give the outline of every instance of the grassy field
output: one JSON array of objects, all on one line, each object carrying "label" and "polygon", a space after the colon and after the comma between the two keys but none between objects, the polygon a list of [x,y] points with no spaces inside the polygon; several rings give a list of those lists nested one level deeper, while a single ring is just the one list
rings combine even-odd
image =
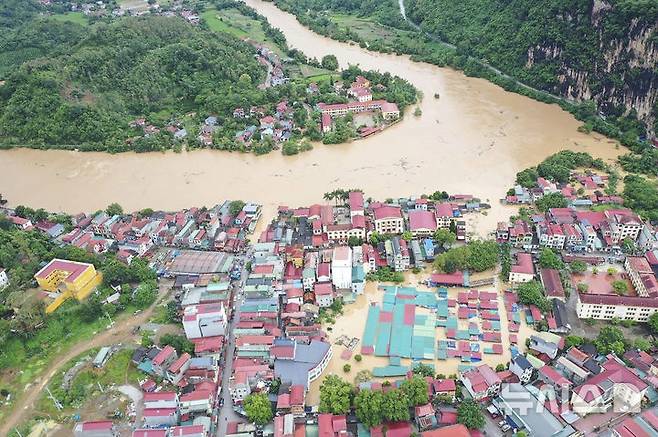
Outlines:
[{"label": "grassy field", "polygon": [[218,10],[211,8],[203,12],[201,16],[206,22],[212,31],[228,33],[236,37],[243,39],[248,39],[265,45],[276,53],[283,58],[285,55],[282,51],[265,33],[260,22],[244,15],[238,10],[233,8]]},{"label": "grassy field", "polygon": [[147,0],[119,0],[118,3],[121,8],[125,10],[138,11],[144,11],[149,10],[149,5]]},{"label": "grassy field", "polygon": [[356,33],[362,38],[369,41],[379,39],[393,38],[397,35],[397,31],[393,30],[367,19],[359,18],[351,15],[333,14],[330,18],[340,27],[347,28]]},{"label": "grassy field", "polygon": [[324,81],[329,80],[333,75],[334,79],[340,79],[340,75],[332,71],[303,64],[291,66],[287,69],[291,78],[296,79],[302,78],[306,80],[307,83]]},{"label": "grassy field", "polygon": [[138,386],[140,378],[145,376],[131,363],[132,349],[118,351],[111,357],[103,368],[97,369],[92,366],[90,361],[78,372],[71,382],[67,396],[73,394],[75,400],[72,404],[68,404],[62,393],[61,385],[63,381],[64,372],[72,367],[82,359],[86,357],[92,360],[99,349],[94,349],[72,360],[63,372],[53,379],[48,386],[51,391],[59,400],[63,402],[65,407],[62,411],[58,411],[45,390],[37,405],[38,414],[48,414],[54,417],[70,415],[95,397],[101,394],[98,384],[102,386],[104,390],[109,386],[127,384]]},{"label": "grassy field", "polygon": [[50,17],[54,20],[67,22],[71,22],[85,26],[89,24],[87,17],[83,13],[79,12],[68,12],[70,13],[55,14]]}]

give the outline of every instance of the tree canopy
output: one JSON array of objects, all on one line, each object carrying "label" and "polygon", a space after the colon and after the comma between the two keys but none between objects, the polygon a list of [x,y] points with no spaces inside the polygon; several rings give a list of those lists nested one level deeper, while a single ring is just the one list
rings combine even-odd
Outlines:
[{"label": "tree canopy", "polygon": [[465,426],[469,429],[479,429],[484,427],[485,423],[485,419],[479,404],[471,399],[464,399],[459,405],[457,411],[457,421]]},{"label": "tree canopy", "polygon": [[351,384],[343,380],[339,377],[335,375],[328,375],[322,382],[320,389],[320,402],[319,407],[320,411],[335,414],[346,414],[350,409],[353,394]]},{"label": "tree canopy", "polygon": [[271,422],[273,415],[272,406],[266,394],[264,393],[251,393],[243,400],[243,406],[248,419],[254,423],[261,426]]}]

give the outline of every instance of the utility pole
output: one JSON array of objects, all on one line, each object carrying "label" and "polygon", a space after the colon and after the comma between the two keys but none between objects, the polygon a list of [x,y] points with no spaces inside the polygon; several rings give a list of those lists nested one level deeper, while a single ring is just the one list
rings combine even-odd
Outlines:
[{"label": "utility pole", "polygon": [[47,386],[46,389],[48,396],[53,402],[56,408],[60,411],[63,409],[63,405],[56,399]]}]

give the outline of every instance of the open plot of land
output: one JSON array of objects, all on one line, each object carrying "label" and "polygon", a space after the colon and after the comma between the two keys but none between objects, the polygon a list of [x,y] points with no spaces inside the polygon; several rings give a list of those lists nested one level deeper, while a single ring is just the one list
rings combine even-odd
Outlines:
[{"label": "open plot of land", "polygon": [[338,26],[346,28],[358,34],[362,38],[366,40],[393,38],[397,35],[397,30],[390,29],[368,19],[364,19],[349,15],[336,14],[331,16],[332,21],[335,22]]},{"label": "open plot of land", "polygon": [[82,25],[88,25],[89,23],[88,19],[83,13],[79,12],[68,12],[70,13],[56,14],[49,17],[54,20],[60,21],[64,21],[76,23]]},{"label": "open plot of land", "polygon": [[612,275],[602,271],[596,274],[592,272],[586,272],[583,274],[572,274],[572,282],[575,288],[579,283],[584,283],[588,285],[587,294],[604,295],[616,295],[612,284],[616,281],[622,281],[626,284],[627,290],[623,295],[630,296],[637,296],[636,292],[632,284],[625,274],[619,273],[612,274]]},{"label": "open plot of land", "polygon": [[250,17],[244,15],[237,9],[230,8],[218,10],[213,8],[209,8],[200,15],[206,22],[212,31],[228,33],[236,37],[265,45],[281,57],[285,56],[281,49],[275,44],[273,40],[266,35],[263,29],[261,22]]},{"label": "open plot of land", "polygon": [[119,5],[121,9],[128,10],[132,12],[141,12],[149,10],[149,4],[147,0],[119,0]]}]

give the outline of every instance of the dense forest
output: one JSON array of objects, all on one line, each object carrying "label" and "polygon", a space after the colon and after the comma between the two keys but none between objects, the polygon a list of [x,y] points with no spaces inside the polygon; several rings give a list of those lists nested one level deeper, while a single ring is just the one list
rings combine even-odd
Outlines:
[{"label": "dense forest", "polygon": [[[342,0],[275,0],[278,6],[296,15],[300,22],[317,32],[342,41],[352,40],[372,50],[411,54],[413,59],[463,70],[467,75],[485,78],[508,90],[545,102],[558,104],[584,122],[583,131],[593,130],[620,141],[632,151],[621,161],[625,170],[655,174],[658,167],[658,151],[647,142],[658,129],[656,122],[658,114],[658,3],[654,0],[619,0],[607,3],[589,0],[534,1],[526,0],[470,0],[463,2],[444,0],[405,0],[407,15],[412,23],[419,24],[423,32],[419,32],[402,20],[397,0],[370,1]],[[341,13],[368,19],[385,30],[374,28],[370,34],[355,31],[340,18]]]},{"label": "dense forest", "polygon": [[534,87],[577,100],[592,99],[597,102],[598,109],[607,116],[616,117],[629,110],[641,119],[653,123],[658,109],[658,3],[654,0],[617,0],[613,1],[571,0],[511,0],[469,0],[458,2],[447,0],[405,0],[409,17],[424,29],[457,46],[458,50],[486,60],[504,72]]},{"label": "dense forest", "polygon": [[223,113],[233,109],[264,75],[264,68],[254,60],[253,47],[227,34],[210,34],[175,17],[148,17],[144,18],[125,18],[108,23],[102,22],[86,27],[68,22],[64,23],[44,18],[29,21],[4,33],[0,46],[1,72],[5,72],[5,83],[0,88],[0,136],[4,144],[16,144],[56,146],[73,145],[80,148],[105,149],[123,143],[129,122],[135,117],[180,114],[194,109],[208,112]]}]

